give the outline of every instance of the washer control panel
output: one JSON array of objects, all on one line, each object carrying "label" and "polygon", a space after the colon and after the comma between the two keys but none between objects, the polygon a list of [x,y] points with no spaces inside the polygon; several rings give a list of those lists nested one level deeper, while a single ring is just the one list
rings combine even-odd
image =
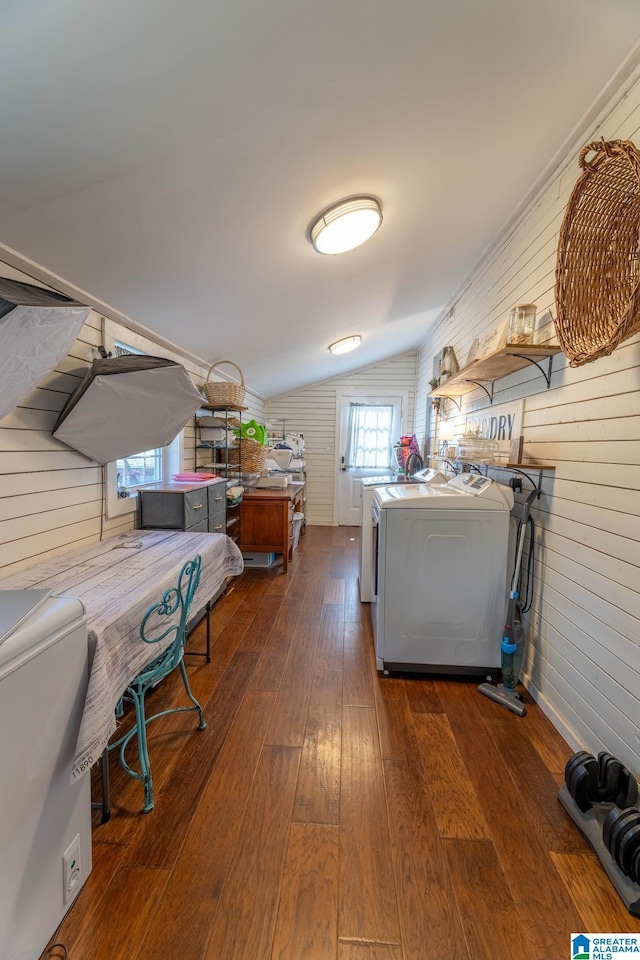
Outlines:
[{"label": "washer control panel", "polygon": [[481,494],[494,484],[495,481],[491,478],[471,473],[463,473],[458,475],[448,482],[448,486],[454,488],[459,489],[476,496]]}]

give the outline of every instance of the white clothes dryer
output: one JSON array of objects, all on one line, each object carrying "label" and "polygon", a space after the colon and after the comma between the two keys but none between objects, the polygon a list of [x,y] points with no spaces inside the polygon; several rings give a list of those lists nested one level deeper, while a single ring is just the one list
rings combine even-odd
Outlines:
[{"label": "white clothes dryer", "polygon": [[361,602],[371,602],[373,596],[372,587],[372,530],[371,507],[374,488],[398,484],[447,483],[447,478],[442,473],[430,468],[425,468],[415,474],[413,478],[408,480],[403,475],[395,474],[363,478],[361,482],[360,542],[359,561],[359,589]]},{"label": "white clothes dryer", "polygon": [[490,478],[466,472],[444,484],[400,485],[373,489],[372,516],[373,520],[372,559],[374,566],[372,617],[375,639],[377,668],[382,671],[410,671],[430,673],[487,674],[500,665],[500,644],[506,615],[510,512],[513,505],[513,491]]}]

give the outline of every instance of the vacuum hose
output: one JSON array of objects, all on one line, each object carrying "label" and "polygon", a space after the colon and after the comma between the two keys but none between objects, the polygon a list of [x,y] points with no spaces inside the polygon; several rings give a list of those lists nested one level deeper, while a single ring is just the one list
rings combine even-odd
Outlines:
[{"label": "vacuum hose", "polygon": [[[516,555],[509,598],[505,630],[501,645],[501,668],[503,685],[509,691],[513,691],[517,685],[522,663],[525,639],[522,611],[530,609],[532,597],[528,596],[533,587],[533,560],[534,526],[530,511],[531,504],[537,495],[537,491],[532,491],[525,502],[523,514],[518,527]],[[526,599],[524,608],[521,602],[519,590],[521,576],[524,541],[527,527],[529,527],[530,545],[524,594]]]}]

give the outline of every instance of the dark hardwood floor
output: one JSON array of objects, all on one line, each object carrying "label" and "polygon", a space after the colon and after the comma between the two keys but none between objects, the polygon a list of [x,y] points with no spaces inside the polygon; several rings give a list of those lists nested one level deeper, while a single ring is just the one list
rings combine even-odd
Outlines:
[{"label": "dark hardwood floor", "polygon": [[[379,678],[375,669],[368,605],[359,604],[357,585],[358,529],[309,527],[288,572],[250,570],[237,579],[212,613],[213,645],[212,663],[187,657],[192,689],[204,706],[208,727],[199,733],[190,713],[166,717],[149,728],[156,805],[152,814],[141,814],[142,790],[111,758],[113,819],[94,829],[94,870],[58,934],[73,960],[504,960],[566,960],[572,931],[640,931],[640,926],[623,907],[592,852],[556,799],[570,749],[533,702],[523,720],[476,693],[477,683],[425,678]],[[152,696],[156,710],[183,697],[180,677],[172,676]],[[203,646],[201,627],[190,640],[190,649]]]}]

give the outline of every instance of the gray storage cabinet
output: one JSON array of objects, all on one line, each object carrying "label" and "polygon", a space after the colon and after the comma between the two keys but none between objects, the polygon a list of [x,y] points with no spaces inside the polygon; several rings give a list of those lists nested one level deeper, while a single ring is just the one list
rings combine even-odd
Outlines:
[{"label": "gray storage cabinet", "polygon": [[154,484],[140,490],[141,528],[179,529],[189,532],[226,533],[226,482],[222,477],[219,481],[204,485],[166,482]]}]

